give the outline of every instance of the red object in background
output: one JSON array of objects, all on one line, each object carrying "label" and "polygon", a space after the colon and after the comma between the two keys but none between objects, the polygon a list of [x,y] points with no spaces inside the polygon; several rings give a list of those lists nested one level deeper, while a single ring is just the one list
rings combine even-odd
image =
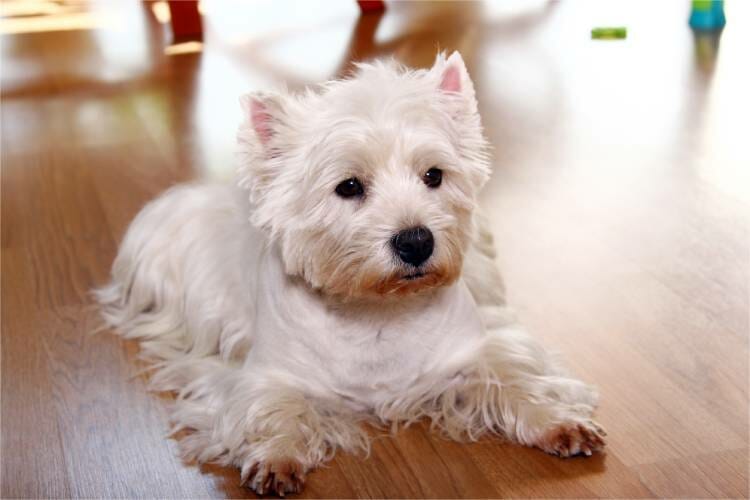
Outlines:
[{"label": "red object in background", "polygon": [[[171,17],[171,25],[174,38],[198,38],[202,37],[202,23],[201,16],[198,10],[198,0],[168,0]],[[385,10],[385,3],[381,0],[357,0],[358,5],[363,13],[374,12],[380,12]]]},{"label": "red object in background", "polygon": [[198,10],[198,0],[168,0],[171,17],[171,25],[174,38],[198,38],[202,37],[202,23],[201,16]]},{"label": "red object in background", "polygon": [[381,0],[358,0],[357,2],[360,8],[363,13],[381,11],[385,10],[385,3]]}]

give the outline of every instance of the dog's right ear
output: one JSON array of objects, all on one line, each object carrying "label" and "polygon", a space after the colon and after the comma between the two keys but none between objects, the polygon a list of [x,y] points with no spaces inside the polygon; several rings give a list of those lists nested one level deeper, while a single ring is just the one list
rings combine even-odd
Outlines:
[{"label": "dog's right ear", "polygon": [[270,234],[275,234],[276,230],[274,223],[275,218],[285,205],[289,205],[287,185],[281,180],[290,140],[293,136],[292,115],[293,97],[284,93],[268,93],[264,92],[247,94],[240,97],[243,118],[237,134],[238,185],[248,190],[250,201],[254,204],[252,219],[256,226],[266,228]]},{"label": "dog's right ear", "polygon": [[252,93],[240,96],[240,103],[243,110],[243,115],[246,125],[250,126],[261,145],[265,148],[269,148],[271,143],[285,123],[285,114],[283,98],[282,95],[266,93]]}]

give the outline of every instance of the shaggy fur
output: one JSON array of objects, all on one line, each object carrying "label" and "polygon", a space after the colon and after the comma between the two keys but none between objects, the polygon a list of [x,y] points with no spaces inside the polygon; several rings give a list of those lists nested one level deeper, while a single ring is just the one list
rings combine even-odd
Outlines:
[{"label": "shaggy fur", "polygon": [[[408,70],[391,63],[361,64],[353,78],[329,83],[302,94],[254,94],[241,99],[247,117],[237,136],[241,150],[240,186],[200,184],[175,187],[145,207],[130,226],[113,267],[111,284],[96,292],[107,323],[126,338],[140,340],[143,354],[154,363],[153,388],[179,393],[173,418],[176,429],[190,429],[181,445],[187,458],[240,467],[242,479],[259,493],[299,491],[307,472],[331,458],[336,450],[368,450],[368,437],[359,425],[363,420],[398,427],[424,418],[453,439],[476,439],[489,432],[560,455],[589,454],[603,446],[603,431],[591,420],[596,398],[593,388],[571,377],[539,345],[513,322],[505,307],[502,283],[493,261],[494,249],[475,207],[478,192],[491,173],[472,83],[458,53],[447,58],[440,55],[431,70]],[[419,267],[420,276],[394,254],[390,241],[398,231],[418,225],[429,228],[435,239],[433,255]],[[352,200],[335,195],[335,187],[346,178],[360,179],[365,194]],[[427,169],[437,166],[444,172],[441,186],[429,189],[421,179]]]}]

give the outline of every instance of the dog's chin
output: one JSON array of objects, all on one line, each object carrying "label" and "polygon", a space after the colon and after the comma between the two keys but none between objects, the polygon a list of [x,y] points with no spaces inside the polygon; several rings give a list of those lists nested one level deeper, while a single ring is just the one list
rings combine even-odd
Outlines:
[{"label": "dog's chin", "polygon": [[407,295],[417,294],[440,287],[450,285],[458,277],[458,273],[451,272],[446,268],[434,268],[423,270],[414,270],[395,273],[378,282],[373,289],[374,294],[381,296],[397,296],[401,297]]},{"label": "dog's chin", "polygon": [[382,300],[391,297],[402,297],[424,293],[437,288],[450,285],[459,277],[461,265],[453,266],[431,266],[430,268],[406,270],[400,269],[386,275],[376,274],[360,275],[353,279],[330,282],[322,290],[325,294],[347,300]]},{"label": "dog's chin", "polygon": [[416,272],[406,274],[400,279],[407,281],[413,281],[422,279],[428,276],[428,273],[427,273],[420,271],[414,271]]}]

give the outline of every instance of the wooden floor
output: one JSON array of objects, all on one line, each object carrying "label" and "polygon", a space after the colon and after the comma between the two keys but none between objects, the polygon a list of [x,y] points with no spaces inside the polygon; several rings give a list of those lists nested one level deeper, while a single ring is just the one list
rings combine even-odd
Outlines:
[{"label": "wooden floor", "polygon": [[[466,445],[443,440],[418,427],[376,441],[369,459],[339,454],[328,467],[310,475],[305,497],[746,497],[748,493],[748,311],[750,172],[749,95],[750,1],[727,2],[727,25],[720,39],[695,37],[687,26],[688,1],[640,2],[393,3],[386,15],[359,18],[353,1],[206,3],[205,45],[174,45],[147,5],[130,2],[69,5],[42,1],[30,4],[2,3],[2,497],[252,497],[240,486],[236,470],[183,464],[176,456],[176,442],[168,438],[167,398],[147,393],[135,359],[138,347],[110,335],[87,336],[98,324],[87,291],[104,282],[126,225],[145,202],[173,183],[205,176],[231,176],[239,93],[287,83],[292,89],[342,74],[356,58],[393,55],[409,65],[428,66],[438,48],[461,50],[474,77],[487,134],[494,146],[495,172],[481,200],[492,221],[511,300],[528,329],[564,355],[575,374],[599,386],[602,400],[598,418],[610,433],[606,455],[561,460],[536,451],[489,440]],[[591,41],[588,32],[596,25],[626,25],[630,30],[625,41]],[[47,12],[33,17],[29,7]]]}]

